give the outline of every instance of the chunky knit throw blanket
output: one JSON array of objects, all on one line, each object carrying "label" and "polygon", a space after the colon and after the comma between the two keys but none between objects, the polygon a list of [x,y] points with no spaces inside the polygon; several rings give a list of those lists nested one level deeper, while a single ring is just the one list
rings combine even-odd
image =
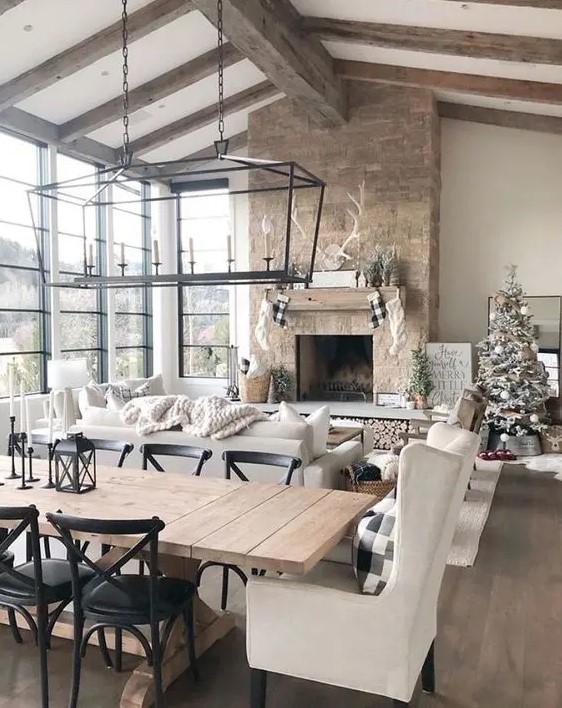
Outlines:
[{"label": "chunky knit throw blanket", "polygon": [[185,395],[168,395],[136,398],[127,403],[121,412],[121,419],[126,425],[134,426],[138,435],[142,436],[180,426],[185,433],[193,436],[220,439],[232,436],[256,421],[266,420],[267,416],[254,406],[243,404],[234,404],[219,396],[202,397],[194,400]]}]

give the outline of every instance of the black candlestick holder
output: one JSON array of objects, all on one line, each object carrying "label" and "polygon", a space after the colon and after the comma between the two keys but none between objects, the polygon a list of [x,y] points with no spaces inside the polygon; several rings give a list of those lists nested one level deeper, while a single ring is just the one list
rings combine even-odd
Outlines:
[{"label": "black candlestick holder", "polygon": [[189,261],[190,266],[190,270],[191,274],[194,274],[195,261]]},{"label": "black candlestick holder", "polygon": [[230,258],[228,259],[227,260],[228,268],[228,272],[231,273],[232,271],[232,264],[234,263],[234,259]]},{"label": "black candlestick holder", "polygon": [[86,267],[88,277],[92,277],[95,266],[90,264],[89,263]]},{"label": "black candlestick holder", "polygon": [[19,434],[15,432],[15,416],[11,415],[10,418],[10,433],[8,437],[8,454],[11,459],[11,473],[5,479],[19,479],[21,475],[16,473],[15,462],[16,452],[19,452],[19,448],[17,443]]},{"label": "black candlestick holder", "polygon": [[48,457],[48,481],[40,488],[46,489],[50,489],[55,488],[55,484],[53,481],[53,470],[54,444],[51,442],[47,443]]},{"label": "black candlestick holder", "polygon": [[263,259],[266,263],[266,270],[269,272],[271,268],[271,262],[273,261],[273,257],[269,256],[268,257],[264,257]]},{"label": "black candlestick holder", "polygon": [[161,264],[161,262],[157,261],[153,261],[152,264],[154,267],[155,271],[155,275],[159,275],[159,271]]},{"label": "black candlestick holder", "polygon": [[27,449],[27,453],[29,465],[28,474],[28,482],[32,483],[39,482],[41,478],[33,477],[33,457],[34,449],[30,444]]},{"label": "black candlestick holder", "polygon": [[19,440],[19,446],[21,462],[21,484],[15,489],[21,490],[25,490],[33,488],[30,484],[26,484],[25,472],[26,462],[26,444],[27,436],[25,432],[22,432],[18,434]]},{"label": "black candlestick holder", "polygon": [[120,275],[123,277],[125,276],[125,270],[128,265],[127,263],[119,263],[117,264],[121,271]]}]

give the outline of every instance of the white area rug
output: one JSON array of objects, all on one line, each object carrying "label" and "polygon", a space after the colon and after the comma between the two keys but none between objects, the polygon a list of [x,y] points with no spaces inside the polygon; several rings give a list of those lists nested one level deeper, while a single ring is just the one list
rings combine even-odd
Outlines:
[{"label": "white area rug", "polygon": [[554,478],[558,481],[562,481],[562,454],[544,454],[539,456],[527,457],[523,457],[519,458],[516,464],[524,464],[528,470],[554,473]]},{"label": "white area rug", "polygon": [[473,565],[477,555],[481,536],[487,520],[502,467],[502,462],[493,462],[477,461],[478,469],[473,472],[471,479],[471,489],[467,491],[461,510],[453,541],[447,560],[447,564],[467,567]]}]

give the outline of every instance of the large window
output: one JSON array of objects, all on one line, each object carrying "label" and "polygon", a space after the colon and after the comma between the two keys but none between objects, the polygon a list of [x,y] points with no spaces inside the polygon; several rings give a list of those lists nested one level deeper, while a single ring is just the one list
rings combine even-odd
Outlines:
[{"label": "large window", "polygon": [[[138,378],[152,374],[152,319],[150,294],[147,288],[130,288],[115,290],[115,323],[116,373],[118,378]],[[150,202],[140,201],[149,198],[150,186],[144,183],[126,182],[112,187],[114,200],[117,204],[112,209],[115,272],[124,252],[128,275],[151,273],[150,215]]]},{"label": "large window", "polygon": [[[228,349],[230,342],[230,288],[226,286],[179,287],[180,330],[179,334],[180,362],[180,377],[200,377],[223,378],[228,376]],[[178,197],[178,253],[180,272],[190,272],[191,246],[195,263],[196,272],[225,272],[227,264],[227,241],[230,231],[230,203],[228,189],[216,189],[205,191],[183,191]]]},{"label": "large window", "polygon": [[[23,380],[26,392],[36,392],[44,390],[46,361],[49,352],[47,303],[44,290],[40,285],[39,261],[37,257],[36,238],[26,190],[43,181],[46,149],[31,142],[0,132],[0,376],[0,397],[8,394],[8,364],[14,360],[17,367],[17,379]],[[43,201],[34,196],[32,201],[34,218],[37,228],[37,234],[44,263],[48,266],[47,242]]]},{"label": "large window", "polygon": [[[107,343],[106,292],[92,289],[59,288],[60,320],[58,330],[60,334],[60,350],[63,358],[87,358],[91,377],[97,381],[107,380]],[[105,273],[105,213],[97,207],[82,208],[79,203],[70,203],[59,198],[57,206],[59,273],[61,279],[70,281],[77,275],[83,275],[84,251],[83,233],[85,228],[87,238],[94,246],[96,273]],[[95,173],[95,167],[88,163],[58,153],[57,158],[57,182],[78,178],[85,178]],[[85,199],[93,195],[96,186],[72,187],[72,195]],[[64,188],[59,196],[64,197]]]}]

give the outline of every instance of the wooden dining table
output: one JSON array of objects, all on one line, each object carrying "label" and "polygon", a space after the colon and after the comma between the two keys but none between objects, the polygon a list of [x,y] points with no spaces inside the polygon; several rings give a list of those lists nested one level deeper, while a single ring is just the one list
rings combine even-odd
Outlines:
[{"label": "wooden dining table", "polygon": [[[4,480],[10,469],[10,458],[0,456],[0,477],[5,483],[0,489],[0,505],[10,506],[35,504],[40,512],[40,533],[56,536],[55,530],[45,519],[44,513],[56,511],[89,518],[124,519],[159,517],[167,524],[159,536],[160,570],[169,576],[194,581],[201,561],[210,560],[235,564],[244,568],[301,575],[310,571],[347,533],[359,517],[376,500],[369,495],[332,490],[238,481],[191,475],[102,466],[97,467],[97,488],[81,495],[41,488],[46,480],[46,461],[33,460],[33,474],[41,479],[28,490],[18,490],[19,480]],[[195,604],[196,650],[199,656],[234,627],[234,619],[230,613],[213,610],[197,596]],[[143,662],[132,673],[121,696],[120,708],[147,708],[153,703],[152,670]],[[163,663],[163,686],[168,687],[188,666],[184,627],[179,621],[172,631]],[[110,545],[107,561],[135,543],[137,539],[96,535],[83,539]],[[72,639],[72,614],[64,612],[54,629],[54,635]],[[124,652],[145,656],[140,643],[125,632],[123,647]],[[7,623],[7,613],[1,610],[0,622]],[[114,637],[108,633],[108,645],[113,648]]]}]

